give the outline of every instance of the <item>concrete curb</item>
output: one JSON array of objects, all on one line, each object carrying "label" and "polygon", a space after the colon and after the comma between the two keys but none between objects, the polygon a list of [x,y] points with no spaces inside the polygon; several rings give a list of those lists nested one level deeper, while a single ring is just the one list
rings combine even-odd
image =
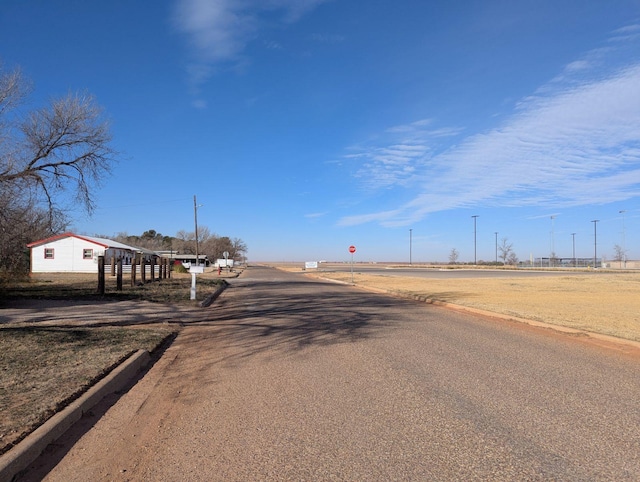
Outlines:
[{"label": "concrete curb", "polygon": [[139,350],[100,381],[62,411],[56,414],[6,453],[0,456],[0,482],[9,482],[21,471],[28,467],[44,450],[47,446],[55,441],[62,435],[87,412],[106,396],[122,388],[150,362],[150,354],[145,350]]},{"label": "concrete curb", "polygon": [[229,285],[228,281],[222,280],[222,282],[218,288],[210,295],[203,300],[200,304],[201,307],[207,307],[211,305],[217,298]]}]

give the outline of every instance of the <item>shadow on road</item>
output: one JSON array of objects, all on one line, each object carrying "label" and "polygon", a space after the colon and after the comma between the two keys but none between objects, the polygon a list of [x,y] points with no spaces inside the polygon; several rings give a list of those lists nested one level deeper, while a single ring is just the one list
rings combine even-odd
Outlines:
[{"label": "shadow on road", "polygon": [[[265,351],[288,352],[297,351],[313,345],[318,346],[352,342],[380,335],[384,329],[393,325],[393,320],[388,317],[389,309],[408,302],[361,291],[349,287],[326,282],[314,281],[298,277],[301,279],[264,282],[233,283],[210,311],[206,321],[185,321],[182,326],[193,327],[203,324],[215,326],[216,345],[232,349],[235,358],[251,356]],[[198,330],[191,333],[187,330],[181,337],[205,336],[205,332]],[[383,318],[382,312],[388,313]]]}]

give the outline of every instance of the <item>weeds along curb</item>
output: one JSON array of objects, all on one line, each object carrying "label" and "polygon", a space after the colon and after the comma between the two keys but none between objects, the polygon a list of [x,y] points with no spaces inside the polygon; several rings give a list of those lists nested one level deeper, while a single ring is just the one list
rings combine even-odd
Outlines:
[{"label": "weeds along curb", "polygon": [[36,460],[48,445],[54,442],[60,437],[87,412],[106,396],[121,389],[151,361],[150,354],[145,350],[140,350],[135,353],[89,390],[63,410],[55,415],[11,449],[0,457],[0,482],[9,482],[20,472]]},{"label": "weeds along curb", "polygon": [[226,280],[222,280],[222,282],[218,288],[211,294],[204,299],[200,304],[201,307],[207,307],[211,305],[217,298],[229,285],[229,284]]}]

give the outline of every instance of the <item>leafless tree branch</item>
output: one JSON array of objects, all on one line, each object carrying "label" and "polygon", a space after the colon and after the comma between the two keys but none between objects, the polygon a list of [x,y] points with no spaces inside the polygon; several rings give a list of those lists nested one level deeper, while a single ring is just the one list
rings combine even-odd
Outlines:
[{"label": "leafless tree branch", "polygon": [[[108,124],[102,120],[102,112],[91,95],[85,94],[70,94],[61,99],[53,100],[49,106],[32,112],[24,118],[0,125],[0,138],[8,138],[12,149],[0,151],[0,185],[17,185],[39,191],[51,210],[56,204],[57,196],[63,191],[71,192],[90,214],[94,210],[93,189],[110,173],[116,154],[110,146],[111,137]],[[18,83],[21,78],[14,73],[3,75],[0,84],[0,111],[14,107],[20,91]],[[11,136],[10,128],[15,130],[15,135]]]},{"label": "leafless tree branch", "polygon": [[109,126],[94,98],[87,94],[69,94],[62,98],[53,100],[45,107],[32,111],[23,110],[23,105],[31,88],[18,69],[7,72],[0,67],[0,212],[0,235],[0,270],[24,266],[24,244],[64,228],[67,223],[62,208],[70,196],[90,213],[95,209],[94,190],[109,174],[117,154],[110,146],[111,138]]}]

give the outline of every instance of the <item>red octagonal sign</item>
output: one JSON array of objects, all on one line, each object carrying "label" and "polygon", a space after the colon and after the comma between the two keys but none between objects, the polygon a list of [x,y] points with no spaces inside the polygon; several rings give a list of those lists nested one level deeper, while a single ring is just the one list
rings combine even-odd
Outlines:
[{"label": "red octagonal sign", "polygon": [[349,248],[349,252],[352,254],[356,252],[356,247],[352,245]]}]

